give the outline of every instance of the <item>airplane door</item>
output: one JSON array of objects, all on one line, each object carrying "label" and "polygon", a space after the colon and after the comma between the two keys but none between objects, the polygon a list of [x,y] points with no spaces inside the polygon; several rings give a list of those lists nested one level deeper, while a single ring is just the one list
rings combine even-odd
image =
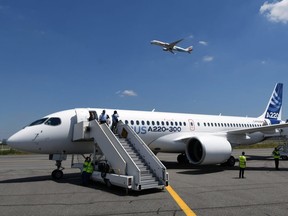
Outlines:
[{"label": "airplane door", "polygon": [[89,110],[87,109],[75,109],[77,119],[77,123],[84,121],[88,121],[90,114],[89,115]]},{"label": "airplane door", "polygon": [[192,131],[196,130],[195,129],[195,125],[193,120],[192,119],[188,119],[189,124],[191,132]]}]

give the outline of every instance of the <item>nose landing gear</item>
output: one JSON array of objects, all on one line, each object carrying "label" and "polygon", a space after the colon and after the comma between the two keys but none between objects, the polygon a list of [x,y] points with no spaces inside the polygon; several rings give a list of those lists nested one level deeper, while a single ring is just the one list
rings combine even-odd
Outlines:
[{"label": "nose landing gear", "polygon": [[52,178],[56,180],[58,180],[62,178],[63,177],[63,173],[64,167],[60,166],[62,165],[62,161],[67,159],[67,155],[65,154],[52,154],[50,155],[49,156],[49,160],[55,160],[56,162],[57,169],[54,170],[51,174]]},{"label": "nose landing gear", "polygon": [[62,178],[63,176],[63,171],[61,170],[64,170],[64,167],[61,166],[61,162],[63,162],[61,160],[57,160],[56,163],[57,169],[54,170],[51,174],[52,178],[58,180]]}]

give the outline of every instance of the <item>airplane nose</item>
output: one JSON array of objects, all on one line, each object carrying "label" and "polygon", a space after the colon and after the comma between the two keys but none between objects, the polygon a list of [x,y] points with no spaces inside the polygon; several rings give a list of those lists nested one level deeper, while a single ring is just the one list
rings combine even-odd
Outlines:
[{"label": "airplane nose", "polygon": [[13,135],[6,140],[6,144],[9,145],[9,146],[14,148],[18,146],[17,145],[19,142],[19,135],[18,137],[17,133]]},{"label": "airplane nose", "polygon": [[26,145],[31,142],[31,137],[26,136],[26,135],[25,131],[22,130],[18,132],[13,135],[6,140],[7,145],[11,146],[12,147],[17,149],[24,150],[26,149]]}]

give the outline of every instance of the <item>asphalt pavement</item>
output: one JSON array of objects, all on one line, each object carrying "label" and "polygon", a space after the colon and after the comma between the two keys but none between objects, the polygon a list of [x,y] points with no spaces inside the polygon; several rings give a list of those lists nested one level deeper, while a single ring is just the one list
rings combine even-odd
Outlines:
[{"label": "asphalt pavement", "polygon": [[[70,215],[128,215],[169,215],[186,215],[166,190],[150,190],[138,192],[130,191],[127,195],[125,190],[117,187],[108,188],[100,183],[93,183],[88,187],[81,186],[81,179],[79,170],[70,168],[70,156],[63,164],[65,177],[58,181],[52,180],[51,173],[55,167],[55,161],[49,161],[47,155],[36,155],[16,155],[0,156],[0,216],[10,215]],[[287,197],[288,193],[288,161],[280,160],[280,170],[276,172],[271,154],[273,149],[246,149],[244,150],[234,150],[233,154],[236,158],[245,150],[248,161],[244,179],[238,179],[238,167],[229,168],[218,165],[200,166],[185,165],[181,166],[176,163],[177,154],[166,154],[162,153],[157,155],[168,169],[170,179],[169,184],[196,215],[230,215],[260,215],[287,215],[288,205]]]}]

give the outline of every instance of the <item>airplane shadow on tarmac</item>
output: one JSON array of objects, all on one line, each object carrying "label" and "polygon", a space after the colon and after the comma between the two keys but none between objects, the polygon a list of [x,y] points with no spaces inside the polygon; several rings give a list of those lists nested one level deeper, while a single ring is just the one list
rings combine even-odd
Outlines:
[{"label": "airplane shadow on tarmac", "polygon": [[[167,161],[163,161],[161,162],[165,165],[169,173],[169,169],[182,169],[180,170],[186,169],[185,171],[181,171],[177,172],[178,174],[195,175],[199,175],[223,172],[227,170],[239,170],[238,163],[238,159],[236,159],[236,162],[234,167],[230,167],[221,165],[203,165],[183,164],[179,164],[176,162]],[[247,161],[247,165],[246,170],[261,171],[275,171],[274,164],[274,159],[270,156],[264,156],[246,155]],[[264,166],[258,167],[249,167],[249,160],[250,162],[255,161],[271,161],[271,163],[272,167],[262,167]],[[288,168],[282,168],[281,165],[281,158],[280,160],[280,170],[278,171],[288,171]]]},{"label": "airplane shadow on tarmac", "polygon": [[78,173],[74,173],[64,174],[63,178],[59,180],[53,180],[51,176],[52,175],[37,176],[21,178],[11,179],[4,180],[0,181],[0,184],[19,183],[23,183],[47,181],[54,181],[60,184],[71,184],[76,185],[82,187],[98,190],[105,191],[112,194],[120,196],[137,196],[154,193],[161,192],[164,190],[156,189],[152,189],[139,191],[135,191],[129,190],[128,194],[125,189],[124,189],[120,187],[114,186],[113,185],[109,187],[104,184],[103,183],[90,181],[89,185],[87,186],[83,186],[82,183],[81,175],[78,171]]}]

